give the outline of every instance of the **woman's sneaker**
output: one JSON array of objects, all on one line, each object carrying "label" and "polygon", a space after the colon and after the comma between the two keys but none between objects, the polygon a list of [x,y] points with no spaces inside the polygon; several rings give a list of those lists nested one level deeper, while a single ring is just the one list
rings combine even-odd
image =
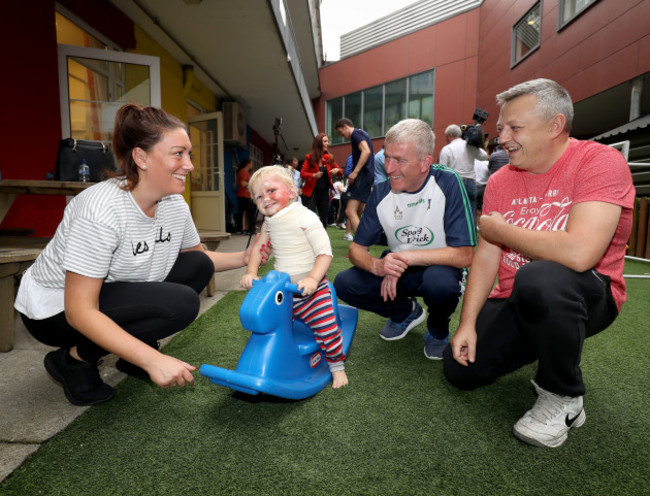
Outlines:
[{"label": "woman's sneaker", "polygon": [[539,397],[533,407],[522,416],[514,426],[513,431],[515,436],[525,442],[536,446],[553,448],[561,446],[567,440],[568,432],[572,427],[579,427],[584,424],[586,417],[583,407],[583,397],[569,397],[557,395],[545,390],[532,381]]},{"label": "woman's sneaker", "polygon": [[389,341],[402,339],[408,332],[426,319],[426,312],[417,301],[415,298],[412,298],[412,310],[408,317],[403,322],[395,322],[390,319],[388,319],[384,327],[380,332],[380,337],[385,340]]},{"label": "woman's sneaker", "polygon": [[61,348],[46,354],[44,361],[45,369],[53,379],[62,384],[66,397],[70,403],[79,406],[87,406],[99,404],[108,401],[113,398],[114,394],[113,388],[102,381],[96,363],[81,362],[70,356],[68,349]]}]

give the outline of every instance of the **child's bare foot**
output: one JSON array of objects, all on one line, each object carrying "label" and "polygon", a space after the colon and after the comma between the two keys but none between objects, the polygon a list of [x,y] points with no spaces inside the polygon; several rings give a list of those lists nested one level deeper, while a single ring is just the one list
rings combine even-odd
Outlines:
[{"label": "child's bare foot", "polygon": [[338,371],[332,372],[333,380],[332,387],[336,389],[345,386],[349,383],[347,376],[344,370],[342,370]]}]

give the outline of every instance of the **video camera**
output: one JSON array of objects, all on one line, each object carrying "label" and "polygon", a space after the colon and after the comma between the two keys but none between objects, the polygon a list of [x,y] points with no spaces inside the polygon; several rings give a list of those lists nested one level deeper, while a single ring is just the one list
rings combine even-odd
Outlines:
[{"label": "video camera", "polygon": [[477,147],[483,147],[484,145],[485,136],[483,130],[482,125],[487,119],[489,115],[488,112],[477,107],[474,112],[473,117],[475,124],[468,126],[463,130],[462,137],[466,142],[469,145]]}]

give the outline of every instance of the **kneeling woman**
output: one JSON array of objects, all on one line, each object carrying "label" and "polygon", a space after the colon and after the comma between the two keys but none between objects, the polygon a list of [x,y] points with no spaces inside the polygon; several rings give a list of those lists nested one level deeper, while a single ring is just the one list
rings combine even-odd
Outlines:
[{"label": "kneeling woman", "polygon": [[219,253],[204,250],[187,204],[182,197],[187,176],[194,169],[190,157],[191,145],[184,123],[159,109],[127,103],[117,112],[113,137],[114,152],[119,164],[115,177],[88,188],[69,203],[54,237],[35,262],[24,274],[15,304],[28,330],[38,341],[60,348],[47,354],[44,361],[47,372],[62,385],[69,401],[76,405],[92,405],[111,400],[113,389],[101,380],[97,366],[101,357],[113,353],[119,357],[117,368],[133,375],[146,374],[162,388],[192,384],[194,366],[158,351],[158,340],[184,329],[197,317],[199,309],[199,296],[214,272],[247,266],[249,252]]}]

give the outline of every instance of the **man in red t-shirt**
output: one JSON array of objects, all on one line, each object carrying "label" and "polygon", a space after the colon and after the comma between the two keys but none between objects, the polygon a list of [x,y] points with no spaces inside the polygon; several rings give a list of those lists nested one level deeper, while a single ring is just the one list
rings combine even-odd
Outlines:
[{"label": "man in red t-shirt", "polygon": [[444,354],[444,372],[449,381],[457,387],[467,390],[494,382],[499,377],[538,360],[537,374],[533,383],[538,395],[537,403],[514,425],[514,434],[525,442],[539,446],[558,447],[565,441],[570,427],[580,427],[586,419],[583,407],[584,384],[579,366],[584,339],[606,329],[617,316],[625,299],[625,284],[622,275],[626,243],[630,234],[635,193],[628,165],[622,155],[610,146],[569,138],[573,114],[573,106],[568,92],[554,81],[538,79],[519,84],[496,96],[501,109],[497,126],[501,145],[508,153],[510,162],[491,177],[486,188],[482,215],[479,222],[481,236],[469,273],[459,327]]}]

